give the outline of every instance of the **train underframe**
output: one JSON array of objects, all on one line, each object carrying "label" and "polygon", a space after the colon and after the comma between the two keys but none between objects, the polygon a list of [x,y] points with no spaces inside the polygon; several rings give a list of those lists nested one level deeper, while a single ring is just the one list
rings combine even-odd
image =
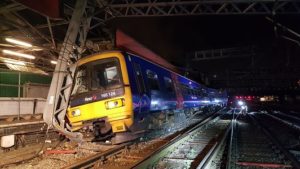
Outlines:
[{"label": "train underframe", "polygon": [[110,123],[107,118],[102,118],[98,119],[88,122],[86,122],[80,132],[84,134],[85,141],[100,142],[112,144],[118,144],[134,140],[139,138],[143,138],[146,134],[150,134],[154,131],[163,131],[159,134],[166,134],[172,130],[176,130],[180,126],[184,126],[188,125],[190,119],[192,119],[196,113],[196,112],[201,113],[206,113],[215,111],[221,108],[220,106],[205,106],[201,108],[189,108],[178,110],[167,110],[155,112],[148,113],[148,116],[140,118],[141,117],[136,117],[133,125],[128,128],[126,132],[113,132],[112,127]]}]

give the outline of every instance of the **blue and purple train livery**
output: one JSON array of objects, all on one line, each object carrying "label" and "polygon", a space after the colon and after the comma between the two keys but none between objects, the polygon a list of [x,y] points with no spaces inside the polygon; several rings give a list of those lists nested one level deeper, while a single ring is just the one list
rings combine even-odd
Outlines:
[{"label": "blue and purple train livery", "polygon": [[78,68],[76,75],[75,86],[71,97],[70,106],[67,116],[71,126],[72,130],[80,130],[85,129],[89,126],[93,126],[94,133],[99,136],[113,135],[113,136],[124,133],[137,133],[157,128],[173,126],[178,122],[186,120],[197,110],[209,107],[221,107],[227,105],[227,95],[225,91],[222,92],[214,89],[208,88],[203,85],[198,83],[170,70],[163,66],[145,59],[145,58],[123,51],[109,51],[85,57],[78,61]]}]

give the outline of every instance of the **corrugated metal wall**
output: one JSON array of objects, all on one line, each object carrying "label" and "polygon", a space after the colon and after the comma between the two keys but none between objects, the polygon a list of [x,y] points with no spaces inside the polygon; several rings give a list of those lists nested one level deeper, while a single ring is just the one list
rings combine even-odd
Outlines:
[{"label": "corrugated metal wall", "polygon": [[[19,72],[6,70],[0,69],[0,97],[18,97],[18,90],[19,76]],[[22,72],[21,73],[20,84],[22,85],[29,82],[32,83],[46,84],[50,84],[51,82],[51,76],[48,76],[37,74]],[[22,98],[23,89],[21,88],[20,94]]]}]

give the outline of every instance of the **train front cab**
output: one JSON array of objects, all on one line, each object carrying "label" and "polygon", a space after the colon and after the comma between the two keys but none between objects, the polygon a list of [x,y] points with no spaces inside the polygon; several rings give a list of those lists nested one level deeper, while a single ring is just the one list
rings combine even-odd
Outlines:
[{"label": "train front cab", "polygon": [[116,51],[117,52],[110,52],[97,54],[81,59],[78,63],[78,69],[76,73],[75,87],[72,93],[69,109],[67,115],[72,131],[83,129],[92,129],[96,135],[100,136],[127,131],[129,127],[133,124],[133,112],[132,97],[126,65],[124,57],[121,53]]}]

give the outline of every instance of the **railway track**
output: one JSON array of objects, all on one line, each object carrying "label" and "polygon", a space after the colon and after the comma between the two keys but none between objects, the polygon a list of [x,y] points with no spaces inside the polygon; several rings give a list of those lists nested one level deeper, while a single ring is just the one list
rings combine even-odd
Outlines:
[{"label": "railway track", "polygon": [[[263,112],[265,113],[256,113],[255,116],[257,118],[261,125],[263,125],[266,129],[272,136],[276,138],[277,142],[279,142],[280,143],[282,147],[286,152],[292,158],[294,162],[293,163],[298,166],[295,168],[300,168],[300,142],[299,140],[300,136],[300,132],[299,128],[295,125],[294,126],[294,122],[288,121],[286,119],[282,119],[273,115],[267,114],[269,113]],[[267,123],[268,125],[265,124]]]},{"label": "railway track", "polygon": [[41,143],[45,142],[46,138],[48,140],[56,141],[54,140],[59,140],[59,134],[55,131],[51,129],[47,130],[47,126],[43,121],[39,120],[36,120],[32,121],[21,121],[9,123],[3,123],[5,124],[0,123],[0,140],[2,137],[9,136],[14,136],[15,140],[13,146],[8,148],[0,148],[0,152],[2,151],[7,152],[30,145]]},{"label": "railway track", "polygon": [[[172,154],[168,153],[173,147],[179,152],[184,152],[186,156],[182,157],[182,159],[176,158],[185,164],[190,165],[199,165],[204,159],[208,160],[210,156],[217,148],[219,143],[228,132],[228,127],[230,123],[230,120],[222,119],[219,117],[221,112],[217,113],[212,115],[191,126],[164,138],[160,138],[144,142],[132,142],[120,145],[105,152],[99,153],[78,161],[63,168],[137,168],[142,168],[146,165],[147,166],[153,164],[159,166],[162,161],[165,165],[166,159],[172,160]],[[161,152],[166,152],[162,157]],[[200,142],[202,146],[199,146]],[[187,161],[190,163],[185,163]]]},{"label": "railway track", "polygon": [[299,112],[291,111],[288,111],[283,113],[287,113],[285,114],[290,115],[297,118],[300,118],[300,113]]},{"label": "railway track", "polygon": [[201,167],[205,166],[206,161],[213,152],[215,148],[221,141],[229,132],[229,128],[230,120],[223,120],[218,116],[212,120],[198,125],[189,131],[183,134],[177,138],[171,141],[166,145],[160,148],[155,152],[151,154],[145,159],[141,160],[136,164],[131,168],[194,168]]},{"label": "railway track", "polygon": [[[229,149],[228,158],[227,168],[235,169],[246,168],[299,168],[299,165],[295,159],[275,137],[274,134],[269,132],[267,128],[263,125],[261,125],[261,121],[257,120],[254,115],[249,115],[245,116],[241,116],[236,121],[235,119],[233,125],[233,130],[231,141],[229,145]],[[276,125],[276,123],[272,124],[268,123],[268,127],[272,127]]]},{"label": "railway track", "polygon": [[91,153],[87,156],[83,156],[79,158],[75,158],[67,163],[64,168],[113,168],[117,169],[132,168],[206,168],[212,169],[223,168],[276,168],[300,168],[298,154],[300,146],[296,142],[300,135],[298,131],[285,123],[273,118],[265,113],[254,113],[244,116],[232,110],[228,111],[223,110],[216,113],[204,114],[193,118],[190,123],[191,125],[187,127],[183,124],[181,129],[174,133],[164,137],[146,137],[142,140],[137,140],[102,150],[98,152]]},{"label": "railway track", "polygon": [[291,127],[300,131],[300,118],[296,116],[287,114],[285,113],[283,113],[279,111],[274,111],[272,112],[268,112],[264,114],[270,116],[276,120],[280,121],[280,122],[285,124]]},{"label": "railway track", "polygon": [[[97,160],[97,154],[100,159],[111,159],[114,155],[115,148],[120,148],[120,151],[116,151],[115,155],[123,151],[142,149],[151,144],[159,146],[163,142],[163,138],[157,139],[159,137],[169,135],[175,132],[183,129],[200,121],[214,113],[212,112],[200,112],[200,111],[192,114],[188,123],[180,123],[171,129],[169,128],[162,129],[161,131],[157,130],[151,134],[144,137],[136,142],[132,142],[121,148],[114,145],[105,145],[89,142],[79,145],[71,143],[66,140],[56,145],[57,141],[51,141],[49,139],[45,145],[45,130],[40,130],[44,123],[37,122],[31,122],[13,123],[8,126],[4,125],[5,129],[4,134],[16,134],[17,141],[21,135],[22,143],[25,147],[20,147],[18,142],[17,149],[13,148],[2,150],[0,152],[2,158],[0,166],[5,166],[15,168],[26,168],[33,166],[40,168],[44,166],[47,168],[60,168],[69,165],[71,166],[74,162],[82,162],[93,158]],[[52,138],[52,131],[49,130],[48,139]],[[94,163],[90,161],[82,166],[84,166],[89,163]],[[156,141],[148,141],[155,139],[156,137]],[[54,137],[58,139],[58,135]],[[71,152],[75,154],[67,154]],[[19,130],[20,126],[22,130]],[[65,154],[59,154],[61,153],[67,153]],[[94,166],[92,164],[88,166]]]}]

